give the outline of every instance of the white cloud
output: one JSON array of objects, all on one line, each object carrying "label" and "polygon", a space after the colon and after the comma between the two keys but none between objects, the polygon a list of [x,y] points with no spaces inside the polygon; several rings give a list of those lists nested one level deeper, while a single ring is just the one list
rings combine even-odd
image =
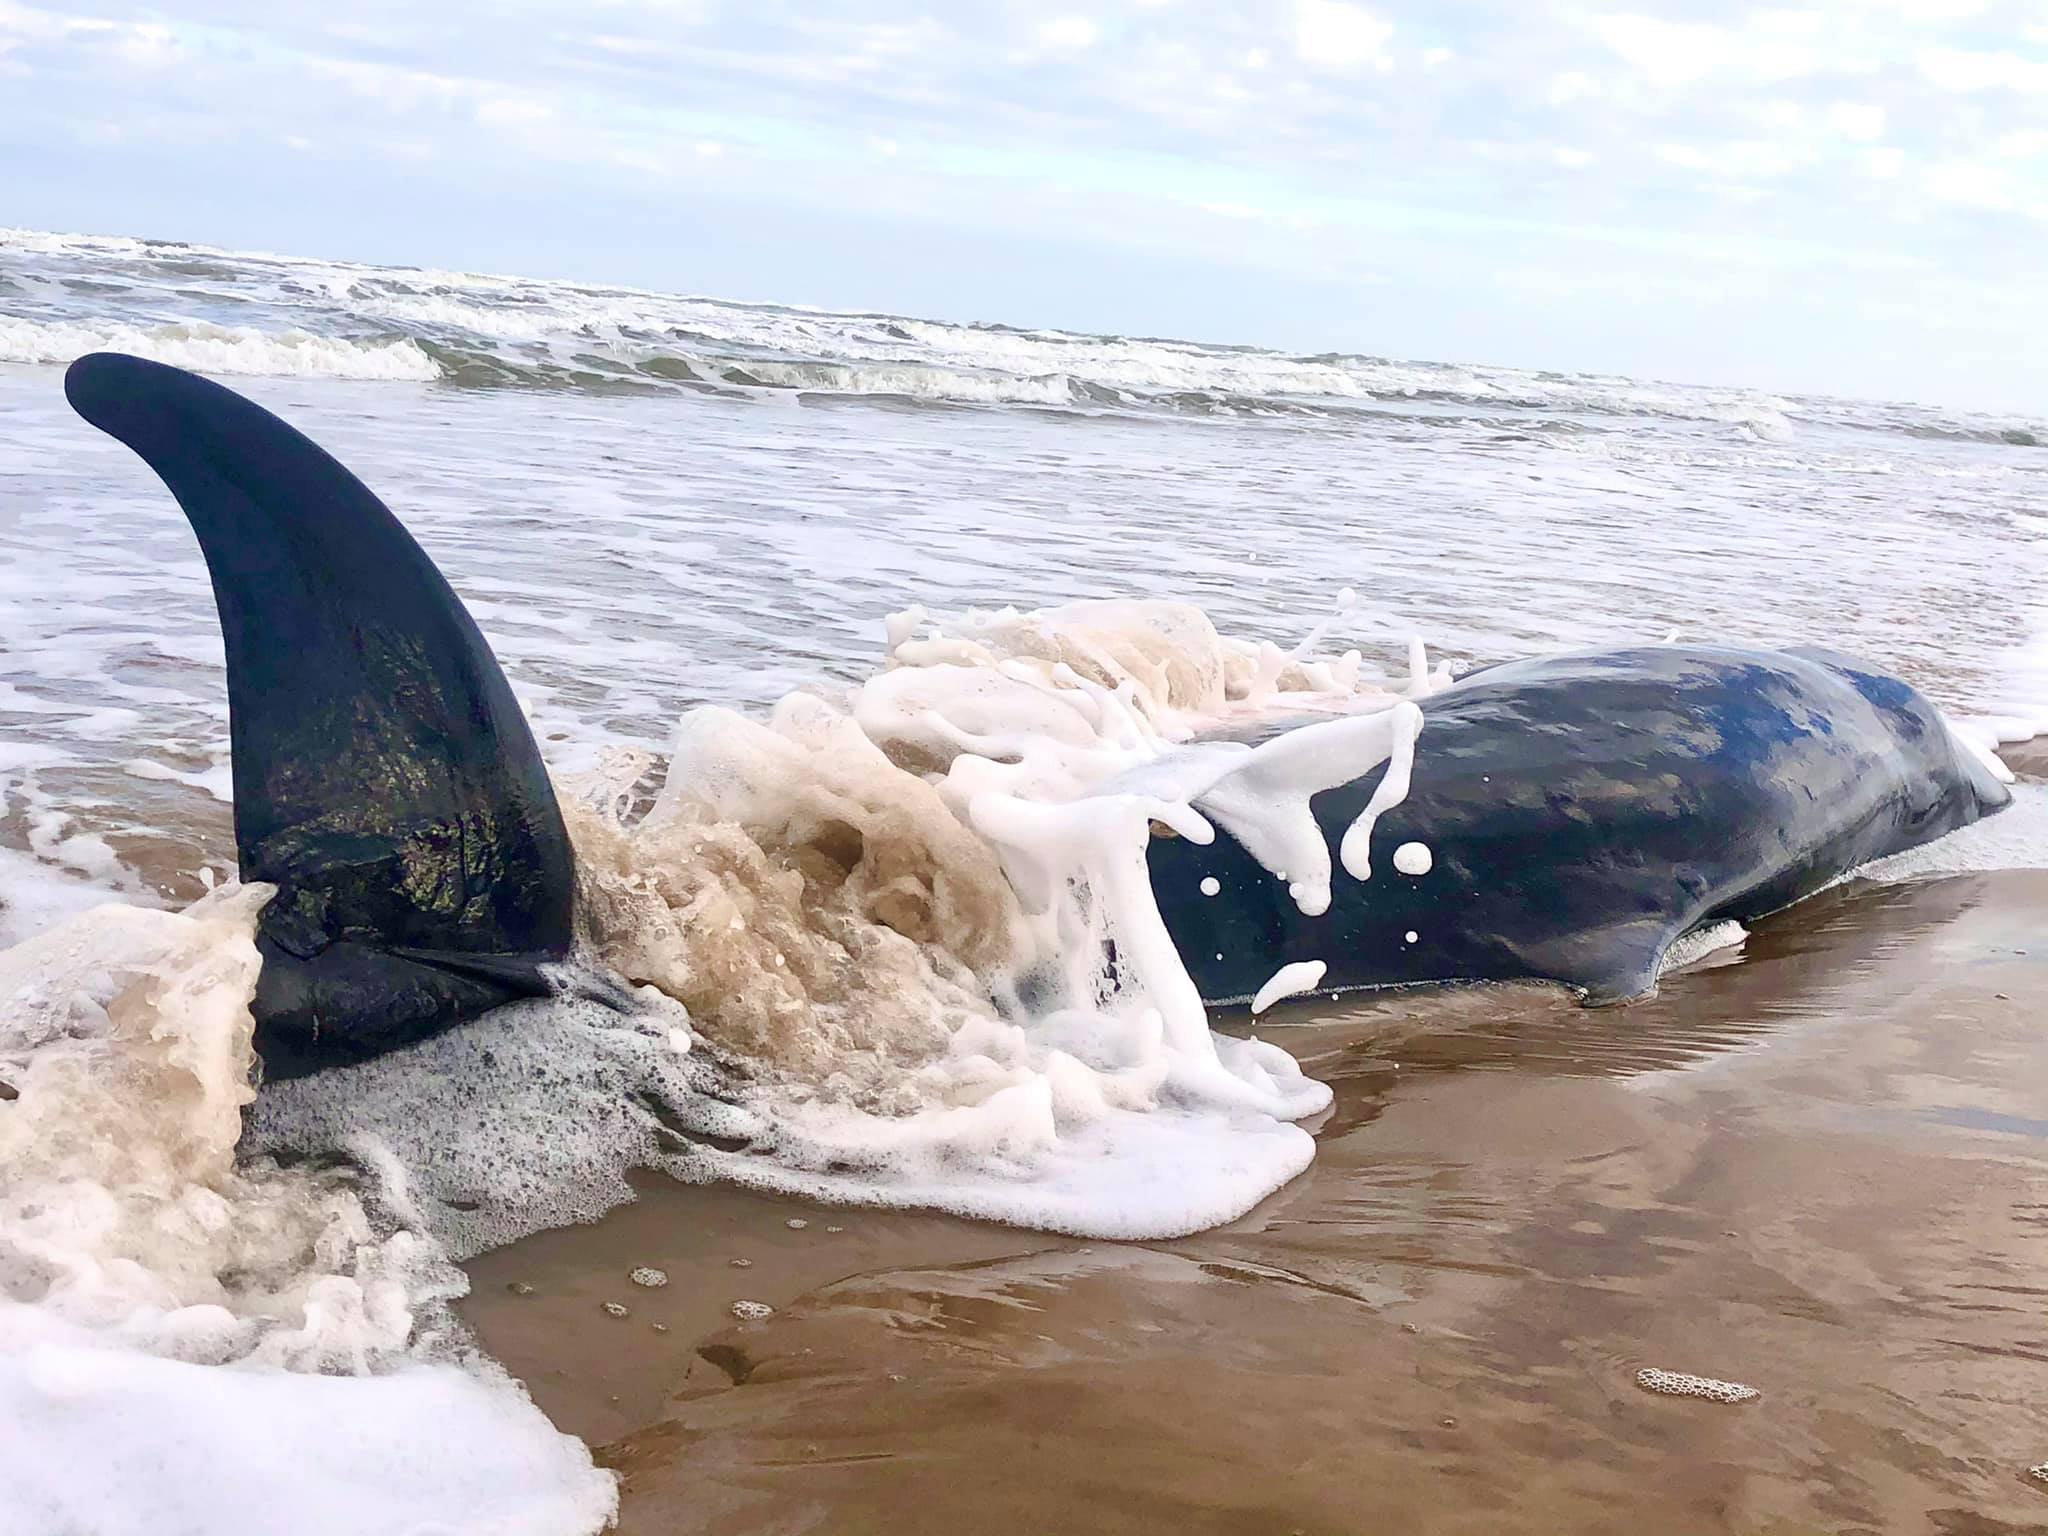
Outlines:
[{"label": "white cloud", "polygon": [[1956,206],[1990,212],[2020,212],[2036,218],[2048,217],[2048,203],[2030,203],[2006,167],[1965,160],[1949,160],[1930,166],[1922,180],[1924,191],[1939,201]]},{"label": "white cloud", "polygon": [[1263,70],[1269,65],[1271,56],[1268,49],[1256,46],[1245,53],[1243,61],[1245,67],[1254,70]]},{"label": "white cloud", "polygon": [[1735,181],[1776,179],[1803,167],[1813,159],[1810,149],[1780,140],[1739,140],[1705,144],[1666,143],[1657,147],[1657,156],[1670,164]]},{"label": "white cloud", "polygon": [[1720,27],[1623,14],[1593,17],[1589,26],[1596,39],[1656,85],[1680,88],[1700,81],[1730,63],[1734,53],[1730,34]]},{"label": "white cloud", "polygon": [[1561,107],[1582,98],[1596,96],[1601,93],[1600,83],[1588,74],[1575,70],[1558,74],[1551,81],[1546,98],[1551,106]]},{"label": "white cloud", "polygon": [[1904,167],[1906,159],[1904,151],[1896,147],[1880,147],[1863,151],[1861,162],[1864,174],[1872,179],[1885,180],[1896,178]]},{"label": "white cloud", "polygon": [[1828,122],[1842,137],[1861,143],[1873,142],[1883,137],[1886,121],[1886,112],[1882,107],[1865,103],[1842,101],[1829,107]]},{"label": "white cloud", "polygon": [[1098,24],[1090,18],[1081,15],[1070,14],[1051,18],[1038,29],[1038,40],[1041,46],[1058,51],[1079,51],[1091,48],[1101,35]]},{"label": "white cloud", "polygon": [[424,105],[449,105],[479,95],[484,89],[479,82],[384,64],[349,59],[313,58],[306,65],[315,76],[332,80],[357,95],[379,103],[394,111],[409,111]]},{"label": "white cloud", "polygon": [[556,115],[553,107],[544,102],[529,98],[495,97],[479,102],[475,112],[477,121],[486,126],[516,129],[533,127],[552,120]]},{"label": "white cloud", "polygon": [[1984,52],[1956,49],[1924,49],[1916,60],[1925,78],[1941,89],[1966,95],[1995,89],[2031,93],[2048,93],[2048,64],[2009,52]]},{"label": "white cloud", "polygon": [[1558,147],[1553,150],[1553,157],[1557,164],[1568,169],[1582,169],[1595,163],[1597,157],[1591,153],[1581,149],[1566,147]]},{"label": "white cloud", "polygon": [[1423,52],[1422,59],[1426,67],[1437,68],[1449,62],[1454,56],[1453,50],[1446,47],[1431,47]]},{"label": "white cloud", "polygon": [[131,65],[143,68],[163,68],[181,57],[185,51],[169,28],[159,23],[120,22],[98,17],[68,17],[8,0],[0,0],[0,53],[22,49],[31,44],[49,44],[75,39],[90,39],[101,46],[110,45],[116,56]]},{"label": "white cloud", "polygon": [[892,138],[880,136],[871,136],[868,141],[869,148],[877,155],[883,158],[895,158],[900,152],[900,143]]},{"label": "white cloud", "polygon": [[117,48],[123,58],[132,64],[147,68],[164,68],[177,61],[185,51],[168,29],[163,25],[145,23],[117,28]]},{"label": "white cloud", "polygon": [[1982,13],[1986,8],[1987,0],[1878,0],[1881,6],[1896,10],[1903,20],[1914,23],[1943,22],[1968,19]]},{"label": "white cloud", "polygon": [[1347,73],[1367,65],[1382,66],[1386,61],[1385,46],[1394,32],[1392,24],[1360,6],[1341,0],[1297,0],[1295,19],[1295,45],[1300,58],[1313,66]]},{"label": "white cloud", "polygon": [[1879,61],[1844,47],[1842,36],[1830,29],[1827,18],[1813,12],[1782,10],[1751,11],[1738,27],[1678,21],[1630,13],[1611,13],[1586,17],[1582,24],[1600,44],[1632,66],[1648,83],[1667,89],[1685,89],[1719,75],[1759,83],[1786,82],[1825,73],[1871,73]]}]

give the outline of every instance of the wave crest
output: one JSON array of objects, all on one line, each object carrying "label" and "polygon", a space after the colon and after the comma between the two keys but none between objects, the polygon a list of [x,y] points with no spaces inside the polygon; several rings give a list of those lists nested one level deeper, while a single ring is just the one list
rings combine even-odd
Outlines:
[{"label": "wave crest", "polygon": [[436,382],[441,376],[440,366],[410,337],[385,337],[357,340],[317,335],[299,328],[270,333],[250,326],[226,326],[205,322],[141,325],[122,323],[60,322],[0,318],[0,362],[66,364],[91,352],[113,350],[210,374],[304,377],[374,381]]}]

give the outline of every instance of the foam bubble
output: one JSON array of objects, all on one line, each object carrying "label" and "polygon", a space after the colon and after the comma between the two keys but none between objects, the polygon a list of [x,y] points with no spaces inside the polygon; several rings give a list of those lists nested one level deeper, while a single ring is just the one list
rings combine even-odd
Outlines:
[{"label": "foam bubble", "polygon": [[1315,960],[1290,963],[1279,968],[1259,989],[1251,1005],[1251,1012],[1256,1016],[1283,999],[1311,991],[1320,983],[1327,969],[1326,961]]},{"label": "foam bubble", "polygon": [[1408,841],[1399,845],[1393,855],[1393,864],[1397,871],[1403,874],[1418,877],[1429,873],[1433,866],[1433,852],[1427,845],[1418,841]]},{"label": "foam bubble", "polygon": [[1204,896],[1213,897],[1219,894],[1221,889],[1220,882],[1216,877],[1211,876],[1202,878],[1199,888]]}]

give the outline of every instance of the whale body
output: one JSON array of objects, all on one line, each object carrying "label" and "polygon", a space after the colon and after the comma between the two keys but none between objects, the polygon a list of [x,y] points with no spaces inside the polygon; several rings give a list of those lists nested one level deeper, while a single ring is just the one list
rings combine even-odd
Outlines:
[{"label": "whale body", "polygon": [[[1363,881],[1337,874],[1328,911],[1305,916],[1278,879],[1222,830],[1212,845],[1155,838],[1147,857],[1159,909],[1205,1002],[1221,1006],[1250,1000],[1281,966],[1322,962],[1318,992],[1428,982],[1556,980],[1598,1005],[1646,995],[1674,941],[1718,920],[1748,921],[1792,904],[1873,859],[1928,842],[2006,806],[2011,793],[1917,689],[1829,650],[1648,646],[1523,660],[1482,669],[1425,701],[1408,796],[1376,821],[1370,874]],[[1378,768],[1315,797],[1310,807],[1334,849],[1384,774]],[[1391,855],[1410,842],[1427,850],[1427,873],[1404,873]],[[1257,741],[1302,722],[1279,719],[1221,739]]]},{"label": "whale body", "polygon": [[[1277,875],[1221,830],[1213,844],[1155,838],[1147,857],[1160,912],[1205,1003],[1246,1002],[1285,968],[1322,965],[1317,989],[1530,978],[1560,981],[1600,1004],[1649,992],[1672,943],[1708,922],[1750,919],[1797,901],[1870,859],[1927,842],[2004,806],[2010,793],[1910,685],[1833,652],[1664,646],[1540,658],[1488,668],[1427,699],[1407,798],[1378,818],[1370,878],[1336,877],[1328,910],[1305,916]],[[239,874],[278,887],[259,918],[255,1043],[269,1077],[287,1077],[383,1054],[516,998],[550,993],[573,943],[574,855],[537,745],[494,656],[454,591],[390,511],[349,471],[285,422],[228,389],[178,369],[112,353],[73,363],[65,388],[79,414],[141,455],[184,508],[208,565],[225,640]],[[1315,797],[1311,808],[1334,851],[1385,773],[1379,766]],[[1228,738],[1255,742],[1304,722],[1275,719]],[[1428,849],[1427,871],[1389,854],[1411,842]]]}]

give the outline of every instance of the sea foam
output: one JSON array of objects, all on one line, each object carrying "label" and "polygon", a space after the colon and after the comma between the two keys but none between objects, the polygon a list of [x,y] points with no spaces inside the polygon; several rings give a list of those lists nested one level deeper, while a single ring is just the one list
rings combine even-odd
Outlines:
[{"label": "sea foam", "polygon": [[588,1533],[603,1527],[616,1504],[612,1483],[495,1368],[464,1356],[444,1309],[465,1284],[434,1242],[392,1219],[363,1180],[236,1157],[250,1077],[256,916],[269,887],[221,890],[182,914],[115,905],[89,910],[1,954],[0,960],[0,1400],[0,1473],[10,1529],[27,1533],[422,1529]]}]

